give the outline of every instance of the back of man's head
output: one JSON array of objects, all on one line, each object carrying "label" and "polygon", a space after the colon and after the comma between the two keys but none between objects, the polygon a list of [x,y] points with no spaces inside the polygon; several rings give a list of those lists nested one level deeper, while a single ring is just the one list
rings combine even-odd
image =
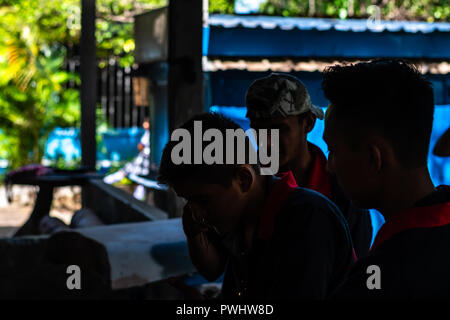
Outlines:
[{"label": "back of man's head", "polygon": [[434,107],[433,91],[430,84],[415,67],[401,60],[375,60],[375,61],[329,67],[324,71],[322,86],[326,97],[332,104],[334,113],[349,141],[354,141],[370,133],[382,136],[391,143],[393,149],[401,164],[406,167],[412,168],[426,165],[433,119]]}]

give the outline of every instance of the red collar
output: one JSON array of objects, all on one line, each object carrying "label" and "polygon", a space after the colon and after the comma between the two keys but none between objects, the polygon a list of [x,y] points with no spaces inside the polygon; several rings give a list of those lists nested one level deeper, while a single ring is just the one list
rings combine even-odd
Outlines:
[{"label": "red collar", "polygon": [[318,192],[324,195],[330,199],[332,199],[332,182],[331,177],[327,169],[327,160],[321,149],[312,143],[308,143],[309,149],[311,153],[313,160],[312,171],[307,183],[303,187],[308,188]]},{"label": "red collar", "polygon": [[298,186],[293,176],[291,171],[289,171],[284,173],[280,173],[277,177],[281,178],[273,187],[266,201],[261,217],[258,230],[258,239],[265,240],[271,239],[274,230],[275,218],[280,211],[285,202],[289,196]]},{"label": "red collar", "polygon": [[450,223],[450,202],[447,202],[425,207],[414,207],[403,211],[384,224],[379,231],[371,248],[372,250],[380,245],[380,244],[394,235],[409,229],[420,228],[428,228],[444,226]]}]

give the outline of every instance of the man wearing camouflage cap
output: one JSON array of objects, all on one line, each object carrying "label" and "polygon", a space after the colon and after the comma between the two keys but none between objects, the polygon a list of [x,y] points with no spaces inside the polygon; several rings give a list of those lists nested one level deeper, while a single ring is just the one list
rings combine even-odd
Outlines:
[{"label": "man wearing camouflage cap", "polygon": [[295,179],[299,186],[314,190],[326,196],[338,206],[347,220],[357,256],[364,256],[369,250],[372,234],[371,219],[368,211],[356,208],[342,192],[335,179],[327,170],[327,159],[318,147],[307,141],[307,135],[314,127],[316,118],[323,119],[325,113],[318,107],[313,105],[307,90],[303,83],[297,78],[287,74],[273,73],[266,77],[255,80],[248,89],[246,95],[247,116],[253,129],[279,129],[279,160],[280,172],[292,171]]}]

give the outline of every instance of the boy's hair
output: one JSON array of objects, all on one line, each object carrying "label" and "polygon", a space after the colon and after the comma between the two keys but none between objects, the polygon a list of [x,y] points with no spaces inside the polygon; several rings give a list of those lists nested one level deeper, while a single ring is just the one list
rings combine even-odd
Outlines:
[{"label": "boy's hair", "polygon": [[400,162],[406,167],[410,168],[426,165],[433,119],[434,105],[433,90],[429,81],[424,78],[417,68],[401,60],[391,60],[382,59],[369,62],[364,62],[347,65],[340,65],[329,67],[324,71],[322,85],[326,98],[331,102],[334,116],[338,119],[338,124],[351,142],[358,144],[359,139],[369,132],[382,136],[390,142]]},{"label": "boy's hair", "polygon": [[[163,151],[158,176],[158,183],[174,186],[181,182],[189,180],[195,180],[210,184],[219,184],[226,187],[230,186],[236,170],[239,165],[237,164],[237,143],[234,143],[234,164],[225,164],[225,160],[227,154],[225,137],[227,129],[237,130],[242,128],[230,119],[218,114],[212,113],[203,113],[193,117],[180,127],[180,129],[186,129],[189,133],[193,141],[194,134],[194,121],[201,121],[203,134],[207,129],[217,129],[222,133],[223,139],[223,154],[224,164],[207,164],[202,161],[202,164],[194,164],[194,142],[191,140],[191,159],[190,164],[180,163],[182,164],[174,164],[172,160],[172,150],[180,141],[169,141]],[[249,139],[246,135],[245,140],[246,151],[252,146]],[[259,164],[252,164],[253,168],[258,175],[260,172]],[[202,153],[207,145],[212,142],[203,142],[202,138]],[[249,164],[249,156],[247,152],[245,159],[245,163]]]}]

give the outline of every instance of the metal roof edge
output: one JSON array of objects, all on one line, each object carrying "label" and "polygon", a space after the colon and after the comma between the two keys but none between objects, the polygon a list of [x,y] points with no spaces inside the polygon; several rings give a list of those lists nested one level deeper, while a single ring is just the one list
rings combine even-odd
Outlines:
[{"label": "metal roof edge", "polygon": [[432,23],[421,21],[403,21],[360,19],[350,19],[344,20],[325,18],[289,17],[269,16],[253,16],[214,14],[209,16],[208,21],[209,26],[215,27],[232,28],[247,28],[251,29],[260,28],[269,30],[269,29],[292,30],[296,29],[301,30],[313,30],[324,31],[333,30],[347,32],[381,32],[385,31],[390,32],[426,33],[437,32],[450,32],[450,23],[442,22],[436,22]]}]

